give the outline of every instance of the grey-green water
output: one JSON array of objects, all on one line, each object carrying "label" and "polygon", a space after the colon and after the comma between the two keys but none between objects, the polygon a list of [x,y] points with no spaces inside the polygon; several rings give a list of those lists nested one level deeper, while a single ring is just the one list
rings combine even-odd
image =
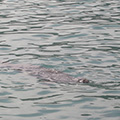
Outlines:
[{"label": "grey-green water", "polygon": [[120,120],[120,1],[118,0],[1,0],[0,3],[0,61],[15,64],[31,64],[40,65],[49,68],[53,68],[67,73],[76,77],[84,77],[93,81],[93,84],[78,84],[74,85],[53,83],[51,82],[40,82],[40,80],[35,77],[30,76],[24,73],[6,69],[5,68],[0,70],[0,119],[3,120]]}]

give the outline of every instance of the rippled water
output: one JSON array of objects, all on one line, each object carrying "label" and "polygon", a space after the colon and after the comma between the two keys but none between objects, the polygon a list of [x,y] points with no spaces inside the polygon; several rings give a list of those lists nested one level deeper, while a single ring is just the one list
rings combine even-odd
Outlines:
[{"label": "rippled water", "polygon": [[0,61],[15,64],[31,64],[40,65],[49,68],[53,68],[67,73],[76,77],[84,77],[93,81],[91,84],[76,84],[78,85],[61,84],[49,82],[40,82],[40,80],[35,77],[30,76],[24,73],[5,69],[0,71],[0,118],[3,120],[42,120],[110,120],[120,120],[120,1],[118,0],[96,0],[31,0],[0,0]]}]

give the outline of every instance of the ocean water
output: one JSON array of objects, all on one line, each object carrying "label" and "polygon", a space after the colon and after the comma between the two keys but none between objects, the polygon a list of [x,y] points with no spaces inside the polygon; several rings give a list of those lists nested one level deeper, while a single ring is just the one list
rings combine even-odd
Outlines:
[{"label": "ocean water", "polygon": [[0,68],[0,119],[3,120],[71,120],[120,120],[120,1],[118,0],[47,0],[0,0],[0,61],[12,64],[30,64],[42,66],[48,68],[53,68],[57,70],[62,71],[75,77],[84,77],[92,81],[90,84],[76,84],[74,85],[40,81],[40,79],[29,75],[21,71],[21,72],[4,68]]}]

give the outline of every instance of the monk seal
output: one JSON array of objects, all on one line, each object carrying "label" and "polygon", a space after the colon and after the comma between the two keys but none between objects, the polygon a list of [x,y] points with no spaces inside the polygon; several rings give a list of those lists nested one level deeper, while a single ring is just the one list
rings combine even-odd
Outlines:
[{"label": "monk seal", "polygon": [[30,75],[35,76],[40,79],[43,80],[56,82],[59,83],[57,82],[62,83],[90,83],[88,82],[90,81],[85,78],[79,78],[81,77],[76,78],[66,73],[60,71],[54,70],[56,69],[51,69],[43,67],[42,67],[35,65],[31,65],[27,64],[29,65],[12,64],[6,63],[2,63],[1,65],[0,63],[0,68],[8,68],[14,70],[16,70],[28,73]]}]

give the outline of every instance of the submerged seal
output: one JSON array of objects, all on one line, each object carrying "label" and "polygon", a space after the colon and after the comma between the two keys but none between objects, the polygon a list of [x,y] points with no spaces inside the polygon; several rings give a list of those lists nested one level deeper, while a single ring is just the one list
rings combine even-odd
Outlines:
[{"label": "submerged seal", "polygon": [[24,65],[12,64],[4,63],[0,65],[0,68],[8,68],[14,70],[22,71],[28,73],[29,75],[36,76],[36,77],[41,79],[42,80],[57,82],[62,83],[90,83],[88,82],[90,81],[85,78],[78,78],[80,77],[76,78],[71,76],[70,75],[60,71],[58,71],[54,69],[50,69],[43,67],[42,67],[35,65]]}]

